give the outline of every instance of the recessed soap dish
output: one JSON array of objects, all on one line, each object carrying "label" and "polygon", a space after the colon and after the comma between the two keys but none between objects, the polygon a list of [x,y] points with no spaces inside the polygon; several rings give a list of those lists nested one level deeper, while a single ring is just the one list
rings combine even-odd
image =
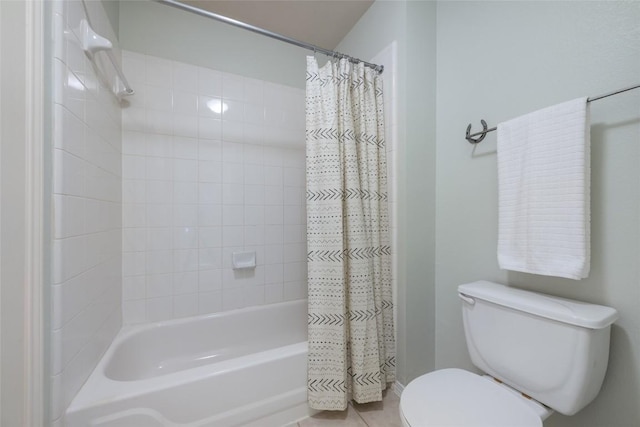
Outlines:
[{"label": "recessed soap dish", "polygon": [[232,262],[234,270],[240,269],[244,269],[255,268],[256,264],[256,251],[246,251],[244,252],[232,252]]}]

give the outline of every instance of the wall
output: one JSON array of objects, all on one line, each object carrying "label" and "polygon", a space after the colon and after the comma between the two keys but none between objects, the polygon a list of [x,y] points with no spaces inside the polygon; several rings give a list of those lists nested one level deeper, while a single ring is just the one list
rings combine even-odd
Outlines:
[{"label": "wall", "polygon": [[472,368],[465,345],[456,288],[459,284],[480,279],[492,280],[571,298],[613,306],[619,310],[620,318],[613,327],[609,368],[601,393],[591,405],[572,418],[554,414],[544,426],[623,427],[640,424],[640,280],[638,268],[640,253],[640,143],[640,92],[636,91],[592,103],[592,260],[590,278],[580,281],[538,276],[499,270],[496,259],[497,229],[496,137],[494,132],[475,148],[465,141],[464,132],[469,122],[477,130],[483,118],[492,126],[507,119],[550,105],[581,96],[593,96],[636,83],[640,80],[640,4],[636,2],[439,2],[437,18],[437,160],[436,359],[436,369],[453,366]]},{"label": "wall", "polygon": [[27,231],[30,226],[26,220],[27,190],[25,167],[28,163],[25,148],[29,126],[26,116],[29,110],[26,100],[28,82],[26,67],[28,59],[25,25],[29,16],[25,2],[0,2],[0,90],[2,94],[0,98],[0,232],[0,283],[0,326],[0,425],[24,425],[26,406],[25,392],[27,388],[25,375],[27,358],[25,340],[25,317],[24,310],[27,290],[25,285],[27,270]]},{"label": "wall", "polygon": [[337,50],[367,59],[394,41],[397,45],[397,71],[394,90],[396,94],[396,147],[393,155],[396,210],[394,219],[396,236],[395,254],[397,258],[395,275],[397,279],[397,377],[400,384],[406,384],[415,377],[433,369],[435,356],[434,344],[435,324],[434,268],[435,252],[435,206],[433,202],[435,187],[435,27],[435,2],[376,1],[338,46]]},{"label": "wall", "polygon": [[[51,379],[51,415],[55,425],[62,425],[63,412],[91,372],[121,326],[121,127],[120,108],[110,89],[103,84],[80,47],[76,32],[86,15],[82,3],[75,1],[56,1],[53,5],[53,149],[53,237],[52,260],[50,365]],[[89,16],[95,31],[115,42],[116,38],[100,2],[87,2]],[[104,70],[105,79],[112,81],[113,71],[103,57],[98,62],[98,70]]]},{"label": "wall", "polygon": [[125,0],[120,2],[120,42],[123,48],[132,51],[175,60],[195,65],[296,87],[303,88],[305,83],[305,56],[309,51],[276,40],[168,6],[149,1]]},{"label": "wall", "polygon": [[[306,297],[306,246],[304,120],[304,92],[300,89],[157,57],[125,51],[123,60],[126,74],[137,91],[123,111],[123,195],[124,199],[123,224],[124,322],[129,323],[162,320]],[[232,269],[232,254],[236,251],[256,251],[257,260],[256,270],[236,271]]]},{"label": "wall", "polygon": [[100,0],[104,9],[110,24],[117,38],[119,35],[119,10],[120,0]]}]

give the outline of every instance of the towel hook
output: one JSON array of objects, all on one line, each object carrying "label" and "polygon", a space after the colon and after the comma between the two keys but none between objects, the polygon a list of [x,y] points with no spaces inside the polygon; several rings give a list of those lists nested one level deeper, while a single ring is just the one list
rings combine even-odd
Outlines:
[{"label": "towel hook", "polygon": [[[483,129],[482,131],[472,134],[470,132],[473,124],[469,124],[466,130],[466,137],[465,137],[468,142],[472,144],[477,144],[479,143],[485,138],[488,131],[488,126],[485,120],[482,119],[481,122]],[[476,135],[480,135],[476,140],[472,137]]]}]

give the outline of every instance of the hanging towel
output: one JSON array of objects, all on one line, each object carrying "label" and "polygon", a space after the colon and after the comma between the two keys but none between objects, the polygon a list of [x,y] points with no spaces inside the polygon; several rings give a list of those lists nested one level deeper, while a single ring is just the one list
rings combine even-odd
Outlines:
[{"label": "hanging towel", "polygon": [[581,98],[540,110],[499,124],[497,130],[497,144],[499,213],[498,256],[499,268],[536,274],[569,278],[579,280],[588,276],[590,263],[590,137],[589,110],[587,98]]}]

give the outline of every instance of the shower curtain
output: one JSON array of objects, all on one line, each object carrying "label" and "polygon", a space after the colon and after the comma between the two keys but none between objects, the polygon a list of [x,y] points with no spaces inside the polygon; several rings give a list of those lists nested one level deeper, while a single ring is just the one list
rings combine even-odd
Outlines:
[{"label": "shower curtain", "polygon": [[386,157],[384,134],[382,80],[377,72],[361,63],[353,64],[346,59],[319,68],[314,57],[308,57],[306,80],[307,220],[309,308],[308,321],[308,401],[312,408],[322,410],[344,410],[350,398],[361,404],[381,400],[386,384],[395,380],[395,345],[391,283],[391,251],[389,243]]}]

